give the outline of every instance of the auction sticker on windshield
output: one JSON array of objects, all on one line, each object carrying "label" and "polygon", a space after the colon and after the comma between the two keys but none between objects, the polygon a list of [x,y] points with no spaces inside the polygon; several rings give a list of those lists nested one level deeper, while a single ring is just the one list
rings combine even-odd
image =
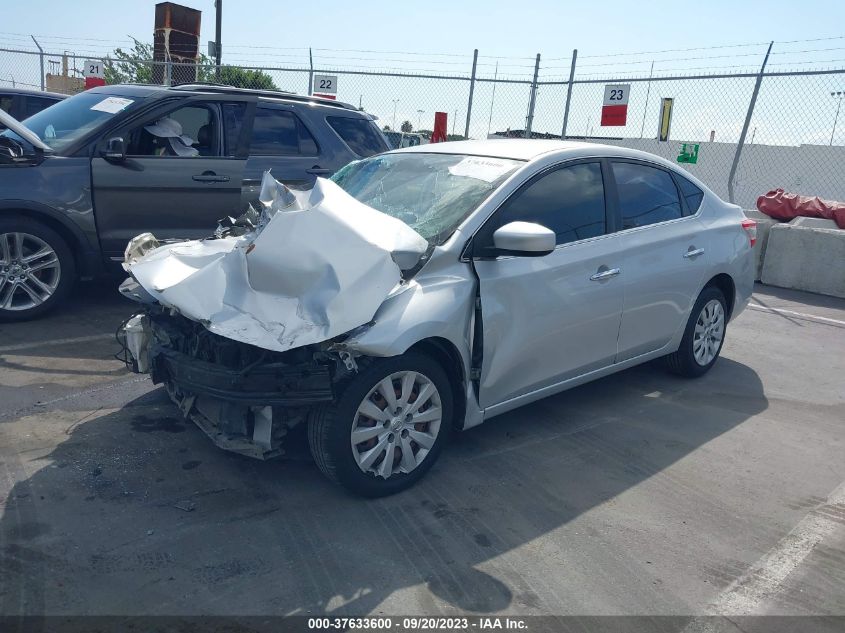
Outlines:
[{"label": "auction sticker on windshield", "polygon": [[499,178],[509,171],[513,169],[514,165],[512,161],[503,161],[491,158],[481,157],[466,157],[458,163],[448,168],[450,173],[455,176],[469,177],[486,182],[491,183]]},{"label": "auction sticker on windshield", "polygon": [[90,110],[99,111],[114,114],[124,109],[128,106],[133,103],[132,99],[116,97],[107,97],[90,108]]}]

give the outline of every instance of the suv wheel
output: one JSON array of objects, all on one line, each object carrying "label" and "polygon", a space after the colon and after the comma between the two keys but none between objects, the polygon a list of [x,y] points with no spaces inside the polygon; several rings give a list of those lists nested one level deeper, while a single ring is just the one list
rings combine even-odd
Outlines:
[{"label": "suv wheel", "polygon": [[698,377],[703,375],[715,364],[723,344],[726,330],[727,318],[726,302],[723,293],[715,287],[706,287],[699,296],[692,310],[678,351],[666,357],[668,367],[672,372],[685,377]]},{"label": "suv wheel", "polygon": [[375,497],[393,494],[411,486],[422,477],[433,464],[447,440],[453,423],[452,391],[450,383],[441,366],[429,357],[414,351],[397,357],[378,359],[361,370],[345,387],[335,403],[316,409],[309,420],[308,433],[311,452],[319,468],[327,477],[351,491],[364,496]]},{"label": "suv wheel", "polygon": [[60,303],[69,294],[75,279],[75,263],[71,252],[65,241],[52,229],[36,221],[26,218],[0,219],[0,320],[13,321],[29,319],[45,313]]}]

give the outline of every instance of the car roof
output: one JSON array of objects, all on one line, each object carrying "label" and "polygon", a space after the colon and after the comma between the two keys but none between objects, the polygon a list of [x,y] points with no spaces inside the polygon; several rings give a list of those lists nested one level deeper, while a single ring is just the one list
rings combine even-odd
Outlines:
[{"label": "car roof", "polygon": [[69,95],[58,93],[33,89],[17,88],[9,88],[5,87],[0,89],[0,94],[9,94],[29,96],[34,96],[52,98],[59,100],[66,99]]},{"label": "car roof", "polygon": [[544,157],[553,157],[561,159],[570,159],[600,157],[613,157],[646,160],[680,172],[678,167],[666,159],[647,152],[618,146],[587,142],[531,139],[508,139],[456,141],[421,145],[393,150],[391,153],[436,153],[473,155],[527,161],[531,161]]},{"label": "car roof", "polygon": [[[219,94],[238,95],[253,95],[262,98],[330,107],[336,109],[359,112],[358,108],[350,104],[334,100],[282,91],[250,89],[210,83],[188,83],[170,87],[154,84],[118,84],[96,87],[86,92],[142,97],[154,95],[179,94],[188,95]],[[364,111],[360,115],[369,116]]]}]

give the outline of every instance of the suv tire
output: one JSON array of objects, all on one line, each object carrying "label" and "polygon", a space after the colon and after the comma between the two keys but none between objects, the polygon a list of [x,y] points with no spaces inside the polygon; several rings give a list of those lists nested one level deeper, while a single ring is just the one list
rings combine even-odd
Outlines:
[{"label": "suv tire", "polygon": [[[72,289],[76,276],[76,267],[72,253],[64,239],[51,228],[33,219],[22,217],[0,218],[0,321],[18,321],[30,319],[43,315],[64,301]],[[41,257],[33,257],[38,253],[42,253]]]},{"label": "suv tire", "polygon": [[[368,497],[378,497],[393,494],[414,485],[431,467],[447,442],[453,423],[453,396],[450,382],[441,366],[428,356],[417,352],[410,352],[399,356],[374,360],[365,366],[347,383],[333,403],[319,407],[312,412],[308,422],[308,436],[311,452],[320,470],[330,479],[356,494]],[[386,384],[393,387],[393,398],[389,401],[384,396]],[[374,418],[362,413],[362,409],[371,412]]]}]

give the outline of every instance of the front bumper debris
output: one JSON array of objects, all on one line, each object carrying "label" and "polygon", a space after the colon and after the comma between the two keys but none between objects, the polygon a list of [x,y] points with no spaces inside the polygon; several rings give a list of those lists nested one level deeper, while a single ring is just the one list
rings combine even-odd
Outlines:
[{"label": "front bumper debris", "polygon": [[283,454],[283,443],[290,431],[305,422],[311,409],[316,405],[334,400],[334,368],[328,357],[320,357],[318,350],[305,348],[283,352],[271,352],[213,334],[199,324],[151,305],[145,312],[131,317],[122,328],[122,342],[127,353],[125,358],[130,369],[139,373],[149,372],[154,384],[164,384],[170,397],[179,408],[185,418],[192,420],[221,448],[259,459],[265,459]]}]

